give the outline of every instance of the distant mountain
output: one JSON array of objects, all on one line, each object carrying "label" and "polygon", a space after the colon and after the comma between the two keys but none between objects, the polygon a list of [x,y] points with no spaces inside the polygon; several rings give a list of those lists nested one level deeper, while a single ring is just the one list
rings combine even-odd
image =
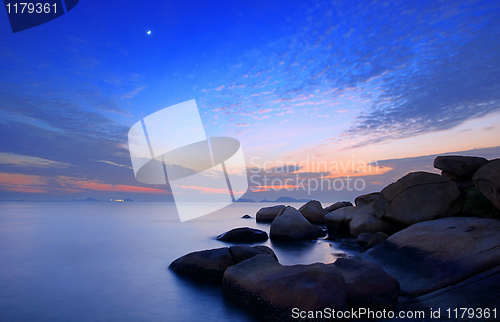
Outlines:
[{"label": "distant mountain", "polygon": [[75,201],[88,202],[96,202],[101,201],[94,198],[90,197],[89,198],[81,200],[72,199],[71,201]]},{"label": "distant mountain", "polygon": [[126,198],[125,197],[124,202],[133,202],[134,200],[130,198]]},{"label": "distant mountain", "polygon": [[250,199],[241,198],[235,201],[236,202],[255,202],[254,200]]},{"label": "distant mountain", "polygon": [[276,202],[283,203],[300,202],[307,202],[311,200],[309,199],[297,199],[290,197],[280,197],[274,201],[270,201],[265,199],[260,202]]}]

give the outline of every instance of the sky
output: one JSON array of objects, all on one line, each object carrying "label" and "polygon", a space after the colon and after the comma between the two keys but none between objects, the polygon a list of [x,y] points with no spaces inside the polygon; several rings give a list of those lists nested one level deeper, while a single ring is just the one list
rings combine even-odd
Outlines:
[{"label": "sky", "polygon": [[[0,200],[67,200],[91,197],[102,200],[131,198],[140,201],[173,201],[169,185],[140,183],[135,178],[128,146],[128,131],[135,124],[149,115],[167,107],[195,99],[207,137],[230,137],[239,140],[247,168],[249,188],[243,198],[275,200],[279,195],[325,201],[352,200],[358,195],[377,191],[409,172],[421,170],[440,173],[431,166],[435,155],[454,154],[483,156],[489,159],[500,157],[500,4],[496,1],[203,1],[145,1],[135,4],[129,2],[81,0],[71,11],[54,20],[28,30],[12,33],[6,12],[0,15]],[[209,197],[219,191],[202,190]],[[329,187],[316,187],[323,180]]]}]

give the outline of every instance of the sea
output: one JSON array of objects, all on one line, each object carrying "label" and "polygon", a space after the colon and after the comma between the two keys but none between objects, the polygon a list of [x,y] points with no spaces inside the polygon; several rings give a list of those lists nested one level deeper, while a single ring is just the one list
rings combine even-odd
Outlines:
[{"label": "sea", "polygon": [[[167,266],[177,258],[192,251],[232,246],[215,238],[220,234],[236,227],[253,227],[269,232],[270,224],[256,223],[255,214],[262,207],[276,205],[269,203],[249,203],[237,202],[215,212],[189,221],[180,222],[173,202],[29,202],[0,202],[0,321],[169,321],[259,321],[256,317],[224,298],[218,285],[195,282],[175,274]],[[264,245],[272,247],[282,265],[307,264],[317,262],[331,263],[344,254],[351,255],[356,252],[341,249],[339,243],[321,238],[317,240],[293,243],[279,243],[271,241],[250,245]],[[242,219],[244,214],[249,214],[252,219]],[[297,208],[302,204],[291,204]]]}]

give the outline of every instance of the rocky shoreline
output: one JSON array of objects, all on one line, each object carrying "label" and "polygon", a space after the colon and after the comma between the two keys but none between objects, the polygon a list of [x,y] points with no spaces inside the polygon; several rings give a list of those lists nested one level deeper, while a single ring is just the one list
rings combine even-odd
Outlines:
[{"label": "rocky shoreline", "polygon": [[[338,258],[335,262],[287,266],[281,265],[273,250],[265,246],[246,246],[238,245],[190,253],[175,260],[169,267],[175,272],[193,279],[219,284],[226,298],[266,321],[316,321],[331,320],[331,310],[341,311],[364,310],[395,312],[422,310],[425,314],[420,321],[435,319],[438,311],[443,320],[479,320],[500,321],[500,184],[500,159],[488,160],[479,157],[457,156],[438,156],[434,162],[434,167],[443,171],[441,175],[425,172],[412,172],[377,192],[356,197],[354,205],[346,201],[337,202],[325,208],[317,201],[311,200],[298,209],[284,205],[261,208],[256,214],[255,221],[270,223],[269,236],[266,231],[245,227],[238,227],[219,236],[219,240],[230,243],[257,243],[269,239],[285,243],[326,238],[360,250],[359,254],[350,258]],[[449,314],[460,308],[468,308],[466,316]]]}]

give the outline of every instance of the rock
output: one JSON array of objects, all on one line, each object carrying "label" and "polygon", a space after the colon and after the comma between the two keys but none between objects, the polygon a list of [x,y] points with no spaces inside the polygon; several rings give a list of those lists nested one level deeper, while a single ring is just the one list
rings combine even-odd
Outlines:
[{"label": "rock", "polygon": [[398,280],[384,271],[379,265],[367,261],[339,258],[333,264],[339,269],[343,276],[346,284],[347,301],[350,308],[365,308],[375,310],[382,310],[384,309],[391,310],[395,308],[399,294],[400,288]]},{"label": "rock", "polygon": [[372,193],[359,196],[355,199],[355,204],[356,206],[361,208],[369,204],[370,204],[376,200],[380,197],[380,192],[376,192]]},{"label": "rock", "polygon": [[282,210],[278,216],[272,222],[270,230],[270,237],[272,240],[276,240],[292,242],[306,240],[316,239],[317,237],[316,229],[312,225],[300,212],[291,206],[288,206]]},{"label": "rock", "polygon": [[373,207],[377,218],[389,221],[401,226],[408,226],[420,222],[439,218],[452,216],[460,212],[462,203],[459,190],[454,182],[440,175],[426,172],[412,172],[403,177],[396,182],[389,185],[381,191],[382,198],[377,199]]},{"label": "rock", "polygon": [[460,181],[455,181],[456,184],[460,192],[460,193],[462,200],[465,200],[468,190],[472,188],[475,188],[475,186],[472,180],[468,179],[470,180]]},{"label": "rock", "polygon": [[257,246],[253,247],[245,246],[234,246],[193,252],[185,255],[173,261],[168,267],[180,275],[184,275],[193,279],[211,282],[221,282],[225,270],[229,267],[258,254],[272,257],[277,261],[276,255],[269,247],[263,246]]},{"label": "rock", "polygon": [[465,198],[463,205],[463,214],[467,216],[481,217],[486,218],[500,218],[500,210],[493,205],[478,189],[474,187],[468,192]]},{"label": "rock", "polygon": [[344,207],[353,206],[351,202],[347,201],[340,201],[331,205],[326,208],[325,209],[326,212],[332,212],[336,210]]},{"label": "rock", "polygon": [[391,235],[400,230],[400,228],[393,224],[387,221],[376,218],[373,213],[365,213],[357,216],[350,222],[349,226],[351,235],[357,237],[363,233],[370,233],[374,234],[378,232],[383,232],[387,234]]},{"label": "rock", "polygon": [[361,233],[357,238],[357,242],[359,246],[363,247],[367,246],[371,239],[373,238],[374,234],[370,233]]},{"label": "rock", "polygon": [[283,266],[268,256],[256,256],[248,260],[227,269],[224,275],[222,293],[225,297],[237,304],[259,315],[263,320],[272,321],[292,321],[292,308],[308,311],[318,311],[327,308],[338,310],[348,310],[344,278],[340,271],[332,264],[328,265],[321,263],[306,265]]},{"label": "rock", "polygon": [[383,243],[374,247],[361,255],[363,259],[378,263],[387,272],[399,280],[402,292],[408,295],[422,295],[460,282],[474,275],[479,274],[500,265],[500,220],[488,218],[449,217],[415,224],[391,236]]},{"label": "rock", "polygon": [[327,234],[326,233],[321,226],[313,224],[311,225],[315,228],[317,235],[317,237],[325,237]]},{"label": "rock", "polygon": [[265,207],[261,208],[256,214],[256,222],[272,222],[275,218],[285,207],[284,205],[276,205],[278,206]]},{"label": "rock", "polygon": [[314,224],[324,224],[325,222],[325,216],[327,213],[323,208],[320,202],[315,200],[311,200],[299,208],[298,211],[310,222]]},{"label": "rock", "polygon": [[217,239],[222,241],[229,242],[245,242],[249,243],[267,241],[268,237],[267,233],[264,231],[252,228],[246,227],[242,227],[240,228],[236,228],[222,234],[217,237]]},{"label": "rock", "polygon": [[442,170],[441,175],[453,181],[464,181],[469,179],[468,177],[464,177],[451,173],[443,171]]},{"label": "rock", "polygon": [[[448,308],[479,308],[483,309],[488,308],[492,310],[500,307],[500,276],[500,265],[489,270],[471,277],[457,284],[446,287],[417,298],[421,305],[423,305],[434,310],[441,309],[442,315]],[[495,321],[500,320],[498,312]]]},{"label": "rock", "polygon": [[326,226],[330,235],[330,231],[335,232],[341,234],[349,233],[349,229],[348,225],[344,224],[345,219],[352,213],[358,210],[358,207],[351,206],[347,206],[336,210],[327,214],[325,217]]},{"label": "rock", "polygon": [[486,197],[490,200],[493,205],[500,209],[500,160],[496,160],[488,162],[488,164],[482,167],[475,173],[473,177],[473,181],[478,190]]},{"label": "rock", "polygon": [[388,237],[389,239],[389,235],[383,232],[377,232],[373,237],[368,243],[364,249],[364,251],[365,251],[377,245],[383,243]]},{"label": "rock", "polygon": [[471,178],[477,170],[488,163],[487,159],[479,157],[465,156],[459,156],[450,155],[446,156],[439,156],[435,158],[434,163],[434,167],[443,171],[447,173],[457,175],[461,177]]},{"label": "rock", "polygon": [[248,219],[252,218],[250,215],[246,214],[241,217],[244,219]]}]

